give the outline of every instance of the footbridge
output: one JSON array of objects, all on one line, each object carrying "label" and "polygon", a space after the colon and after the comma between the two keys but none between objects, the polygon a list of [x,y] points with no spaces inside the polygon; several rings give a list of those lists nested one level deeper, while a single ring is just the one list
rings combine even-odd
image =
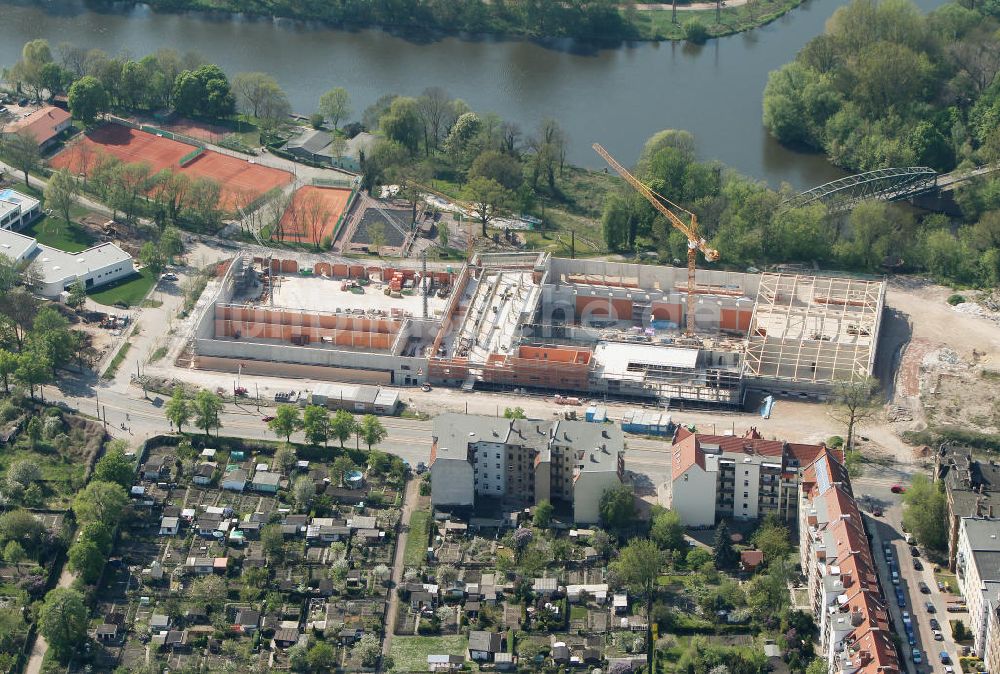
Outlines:
[{"label": "footbridge", "polygon": [[1000,165],[989,165],[970,170],[953,171],[947,174],[941,174],[928,167],[909,167],[881,169],[858,174],[832,181],[805,191],[782,202],[782,207],[789,208],[801,207],[817,202],[824,203],[830,213],[847,212],[863,201],[896,201],[909,199],[929,192],[951,190],[964,181],[1000,169]]}]

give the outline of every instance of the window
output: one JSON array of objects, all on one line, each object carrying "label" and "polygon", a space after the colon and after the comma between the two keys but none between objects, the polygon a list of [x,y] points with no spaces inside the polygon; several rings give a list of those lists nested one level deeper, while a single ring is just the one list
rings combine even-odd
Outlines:
[{"label": "window", "polygon": [[743,495],[744,498],[748,498],[748,492],[744,492]]},{"label": "window", "polygon": [[501,467],[499,463],[496,464],[496,469],[500,469],[500,467]]},{"label": "window", "polygon": [[745,470],[744,473],[745,475],[749,475],[749,470]]},{"label": "window", "polygon": [[744,486],[747,487],[749,486],[749,481],[747,480],[744,481]]}]

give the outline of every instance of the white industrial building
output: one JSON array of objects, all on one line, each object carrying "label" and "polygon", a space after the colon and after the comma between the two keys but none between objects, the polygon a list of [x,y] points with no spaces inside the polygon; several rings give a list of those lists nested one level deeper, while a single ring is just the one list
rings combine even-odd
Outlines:
[{"label": "white industrial building", "polygon": [[482,498],[497,499],[518,506],[532,506],[543,500],[571,505],[575,523],[592,523],[599,521],[599,503],[604,492],[621,484],[624,470],[624,442],[621,430],[614,426],[576,421],[554,421],[516,420],[460,414],[443,414],[435,418],[430,466],[433,506],[446,509],[471,509]]},{"label": "white industrial building", "polygon": [[0,253],[7,256],[15,262],[35,265],[39,279],[35,289],[42,296],[54,298],[70,288],[78,281],[82,282],[88,290],[128,277],[135,273],[132,257],[113,243],[103,243],[77,253],[70,253],[38,243],[36,239],[8,230],[0,230]]},{"label": "white industrial building", "polygon": [[0,190],[0,229],[9,230],[19,230],[31,223],[41,215],[40,201],[9,188]]}]

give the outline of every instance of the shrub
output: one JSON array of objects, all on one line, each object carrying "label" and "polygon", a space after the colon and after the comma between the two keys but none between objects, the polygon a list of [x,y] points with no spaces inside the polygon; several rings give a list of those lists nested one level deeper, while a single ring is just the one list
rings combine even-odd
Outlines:
[{"label": "shrub", "polygon": [[685,36],[688,41],[694,44],[704,44],[709,37],[708,30],[704,24],[697,19],[692,19],[685,24]]},{"label": "shrub", "polygon": [[951,294],[947,299],[947,303],[952,306],[954,306],[966,302],[966,298],[962,295],[958,294]]},{"label": "shrub", "polygon": [[313,113],[309,118],[311,126],[315,129],[321,129],[324,122],[324,118],[322,114],[317,113]]},{"label": "shrub", "polygon": [[826,443],[828,447],[833,448],[838,448],[844,446],[844,439],[840,436],[835,435],[828,438]]}]

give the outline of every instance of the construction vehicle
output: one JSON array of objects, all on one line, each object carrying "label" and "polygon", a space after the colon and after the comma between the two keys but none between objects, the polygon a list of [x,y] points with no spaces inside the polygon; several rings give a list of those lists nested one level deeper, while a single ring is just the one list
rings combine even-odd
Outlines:
[{"label": "construction vehicle", "polygon": [[[688,267],[686,335],[695,336],[695,296],[698,290],[696,283],[696,273],[697,251],[701,251],[707,261],[714,262],[719,259],[719,252],[707,245],[705,239],[700,236],[697,215],[679,206],[651,189],[632,174],[613,158],[600,144],[594,143],[592,148],[624,179],[656,208],[656,210],[665,216],[673,227],[685,235],[688,241]],[[690,222],[686,223],[673,211],[679,211],[689,217]]]}]

